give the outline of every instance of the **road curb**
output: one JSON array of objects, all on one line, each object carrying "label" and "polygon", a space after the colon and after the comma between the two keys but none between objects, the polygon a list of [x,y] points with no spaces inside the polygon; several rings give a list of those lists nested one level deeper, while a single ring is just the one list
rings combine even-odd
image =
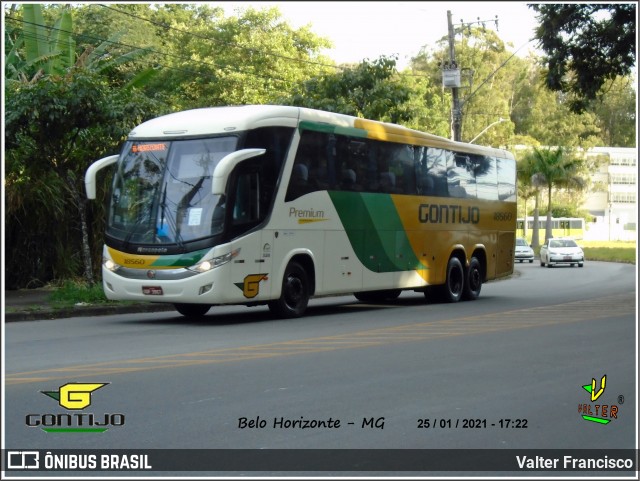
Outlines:
[{"label": "road curb", "polygon": [[5,322],[12,322],[38,320],[49,320],[74,317],[87,316],[98,316],[137,313],[159,312],[176,311],[172,304],[134,304],[125,306],[117,305],[91,306],[77,306],[69,308],[51,309],[35,309],[27,311],[9,312],[4,313]]}]

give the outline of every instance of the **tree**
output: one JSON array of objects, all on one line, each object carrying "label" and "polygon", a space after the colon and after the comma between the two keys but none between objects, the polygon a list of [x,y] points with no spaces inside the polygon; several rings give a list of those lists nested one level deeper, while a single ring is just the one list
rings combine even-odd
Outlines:
[{"label": "tree", "polygon": [[543,60],[548,67],[545,80],[548,88],[554,91],[560,91],[571,95],[570,105],[573,112],[583,112],[592,100],[596,99],[606,81],[630,74],[635,64],[636,34],[636,3],[602,4],[544,4],[529,4],[529,7],[537,12],[539,24],[535,36],[546,55]]},{"label": "tree", "polygon": [[358,117],[400,124],[407,127],[447,137],[449,131],[448,108],[438,85],[434,85],[427,76],[398,73],[396,69],[396,61],[394,57],[381,56],[377,59],[371,60],[366,59],[357,64],[341,66],[340,71],[314,77],[302,83],[289,95],[278,99],[278,103],[287,104],[330,111]]},{"label": "tree", "polygon": [[595,145],[602,145],[601,131],[595,115],[592,111],[586,111],[580,114],[571,111],[565,95],[560,92],[555,92],[546,88],[541,78],[541,68],[537,66],[534,59],[531,59],[523,74],[523,80],[519,89],[514,92],[513,108],[511,117],[515,124],[515,133],[521,135],[528,135],[538,141],[541,145],[590,148]]},{"label": "tree", "polygon": [[[527,238],[527,221],[528,213],[527,204],[529,199],[534,198],[535,202],[534,212],[537,223],[538,207],[538,202],[539,188],[532,183],[533,169],[533,164],[530,156],[525,156],[525,157],[517,161],[517,179],[518,199],[524,200],[523,207],[523,213],[522,215],[524,219],[523,230],[523,236]],[[536,235],[535,249],[538,247],[539,242]]]},{"label": "tree", "polygon": [[[95,50],[92,45],[76,58],[71,7],[43,9],[41,5],[25,4],[21,11],[13,10],[11,18],[15,23],[7,37],[11,40],[9,51],[5,51],[5,73],[11,74],[6,89],[6,163],[7,217],[8,245],[12,252],[11,263],[25,257],[36,262],[30,269],[28,260],[20,269],[12,270],[12,282],[19,284],[36,279],[47,280],[61,273],[65,276],[73,275],[76,270],[82,270],[85,280],[94,281],[87,202],[83,190],[83,176],[87,161],[117,146],[133,125],[155,110],[157,105],[138,95],[133,103],[131,89],[142,77],[136,76],[127,84],[111,90],[108,79],[97,74],[123,64],[144,54],[144,50],[135,49],[122,55],[113,55],[113,42],[102,42]],[[35,222],[38,242],[24,242],[31,232],[21,227],[25,216]],[[68,240],[69,235],[76,227],[80,232],[80,245]],[[53,271],[43,271],[41,266],[50,266]],[[54,24],[47,27],[46,16]]]},{"label": "tree", "polygon": [[[92,259],[99,258],[99,252],[91,251],[90,212],[84,192],[84,171],[91,161],[115,152],[131,128],[147,118],[157,115],[159,106],[133,91],[110,87],[106,79],[86,70],[78,70],[64,77],[47,76],[32,84],[12,83],[6,90],[5,134],[6,138],[5,152],[6,166],[5,184],[6,196],[7,264],[6,268],[8,285],[23,286],[34,280],[41,283],[56,278],[70,277],[81,274],[89,281],[93,281]],[[97,232],[105,230],[102,225]],[[105,216],[99,215],[99,222]]]},{"label": "tree", "polygon": [[409,90],[409,99],[396,107],[404,112],[403,118],[407,119],[403,122],[403,126],[445,137],[450,137],[450,127],[449,108],[451,101],[449,96],[443,95],[441,85],[433,82],[431,78],[421,75],[413,75],[408,70],[398,74],[397,81]]},{"label": "tree", "polygon": [[410,94],[408,88],[397,81],[396,63],[394,58],[383,56],[373,61],[365,60],[354,66],[344,66],[342,70],[336,73],[310,79],[305,82],[287,99],[282,99],[282,103],[289,103],[293,105],[329,111],[359,117],[395,123],[401,123],[410,120],[410,116],[400,106],[409,100]]},{"label": "tree", "polygon": [[[545,242],[549,240],[552,236],[552,191],[554,187],[562,187],[578,189],[583,189],[587,182],[583,160],[576,156],[573,156],[561,146],[556,148],[534,148],[530,158],[532,175],[531,182],[536,186],[545,186],[547,190],[547,215],[545,237]],[[534,234],[537,229],[537,225],[534,225]]]},{"label": "tree", "polygon": [[528,213],[527,206],[527,201],[530,197],[534,199],[532,239],[531,246],[536,252],[540,244],[539,241],[539,231],[538,227],[539,221],[539,197],[541,185],[539,178],[535,176],[536,172],[536,167],[535,160],[530,150],[521,158],[517,160],[517,173],[518,195],[519,199],[524,199],[524,224],[523,231],[525,238],[527,235],[527,217]]},{"label": "tree", "polygon": [[295,86],[310,78],[334,71],[333,62],[319,54],[320,49],[332,46],[329,41],[312,33],[309,27],[293,28],[284,20],[277,8],[259,10],[249,7],[232,17],[224,17],[220,8],[203,15],[199,10],[189,10],[187,5],[161,5],[153,15],[151,10],[143,16],[160,25],[164,25],[161,38],[163,55],[155,61],[160,73],[148,87],[146,91],[162,92],[174,110],[180,110],[218,105],[261,104],[277,103],[279,98],[288,96]]},{"label": "tree", "polygon": [[595,102],[592,107],[596,119],[596,123],[601,130],[602,145],[614,147],[636,147],[636,122],[637,94],[633,84],[633,80],[629,77],[619,77],[603,86],[603,93],[599,100]]},{"label": "tree", "polygon": [[22,11],[21,26],[17,26],[17,11],[13,11],[10,20],[15,21],[4,35],[11,50],[5,54],[5,78],[25,82],[34,82],[44,75],[60,75],[73,65],[75,60],[75,42],[71,34],[72,17],[69,9],[64,9],[52,27],[48,27],[45,23],[41,5],[35,4],[24,4]]},{"label": "tree", "polygon": [[[522,72],[526,70],[526,62],[509,52],[504,43],[494,31],[474,27],[465,29],[460,40],[456,40],[456,61],[461,67],[462,86],[459,92],[463,115],[461,128],[463,141],[470,141],[499,118],[510,120],[517,92],[522,88],[522,83],[527,81]],[[438,43],[437,48],[432,51],[423,48],[419,55],[412,59],[412,68],[415,73],[421,72],[430,77],[435,85],[442,85],[442,72],[441,65],[444,59],[449,59],[449,46],[447,37],[443,37]],[[478,144],[493,145],[508,145],[514,133],[514,122],[498,122],[478,139]],[[447,111],[452,107],[450,102]]]}]

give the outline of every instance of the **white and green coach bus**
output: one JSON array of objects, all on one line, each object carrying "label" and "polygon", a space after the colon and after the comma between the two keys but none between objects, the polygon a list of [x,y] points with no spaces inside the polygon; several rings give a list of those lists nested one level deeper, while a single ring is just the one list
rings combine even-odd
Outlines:
[{"label": "white and green coach bus", "polygon": [[171,114],[142,123],[129,134],[120,154],[96,161],[85,173],[87,197],[95,197],[97,171],[115,163],[106,227],[102,271],[104,290],[108,299],[171,303],[184,316],[202,316],[214,305],[267,305],[278,317],[289,318],[303,315],[311,297],[352,293],[361,301],[393,299],[404,290],[424,292],[449,302],[478,298],[483,282],[513,274],[516,221],[516,169],[514,157],[507,151],[461,143],[396,125],[298,107],[261,105],[205,108]]}]

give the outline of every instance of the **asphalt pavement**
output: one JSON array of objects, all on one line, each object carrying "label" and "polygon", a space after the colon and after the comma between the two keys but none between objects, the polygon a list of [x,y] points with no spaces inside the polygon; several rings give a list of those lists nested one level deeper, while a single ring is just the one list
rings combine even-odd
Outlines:
[{"label": "asphalt pavement", "polygon": [[171,304],[119,302],[110,302],[95,304],[89,304],[79,303],[70,307],[57,307],[51,302],[52,288],[38,288],[33,289],[5,290],[2,311],[5,322],[54,319],[66,318],[80,316],[90,316],[109,315],[129,313],[169,311],[175,310]]}]

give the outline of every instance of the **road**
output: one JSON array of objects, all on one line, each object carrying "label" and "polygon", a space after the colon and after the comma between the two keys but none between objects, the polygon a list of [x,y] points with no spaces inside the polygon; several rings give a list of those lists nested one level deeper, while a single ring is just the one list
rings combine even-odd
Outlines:
[{"label": "road", "polygon": [[[348,296],[312,300],[306,317],[295,320],[274,320],[264,307],[249,308],[237,306],[213,308],[202,321],[190,322],[172,312],[9,323],[5,327],[5,444],[8,448],[37,449],[541,449],[637,449],[636,266],[588,261],[584,267],[540,268],[538,264],[517,264],[513,278],[485,284],[479,300],[454,304],[428,303],[420,293],[407,292],[391,304],[363,304]],[[41,391],[57,391],[67,383],[109,383],[91,394],[91,406],[79,412],[110,420],[109,430],[100,434],[52,433],[42,429],[57,413],[71,413]],[[587,405],[609,424],[585,421],[577,407]],[[605,375],[607,386],[595,403],[583,386],[596,382],[596,394]]]}]

